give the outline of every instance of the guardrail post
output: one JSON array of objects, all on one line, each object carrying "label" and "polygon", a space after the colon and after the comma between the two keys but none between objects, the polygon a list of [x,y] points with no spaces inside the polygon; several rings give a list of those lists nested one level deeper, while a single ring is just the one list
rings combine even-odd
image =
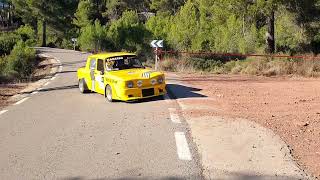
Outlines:
[{"label": "guardrail post", "polygon": [[155,50],[155,69],[157,72],[158,68],[158,47],[156,47]]}]

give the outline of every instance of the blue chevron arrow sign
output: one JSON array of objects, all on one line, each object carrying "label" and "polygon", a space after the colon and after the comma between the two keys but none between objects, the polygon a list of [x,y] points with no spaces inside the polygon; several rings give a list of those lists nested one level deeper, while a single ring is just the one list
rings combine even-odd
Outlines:
[{"label": "blue chevron arrow sign", "polygon": [[154,40],[151,42],[151,46],[154,48],[163,48],[163,40]]}]

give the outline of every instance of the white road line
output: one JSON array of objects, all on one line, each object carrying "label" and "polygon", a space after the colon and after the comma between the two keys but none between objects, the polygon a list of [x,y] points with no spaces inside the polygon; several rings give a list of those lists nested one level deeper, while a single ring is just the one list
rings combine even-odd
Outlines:
[{"label": "white road line", "polygon": [[54,75],[51,79],[52,81],[56,79],[56,77]]},{"label": "white road line", "polygon": [[0,110],[0,115],[1,115],[7,112],[9,110],[2,110],[1,112]]},{"label": "white road line", "polygon": [[35,95],[35,94],[39,93],[39,91],[35,91],[31,93],[31,95]]},{"label": "white road line", "polygon": [[177,153],[180,160],[183,160],[188,161],[192,160],[192,157],[190,151],[185,134],[184,132],[175,132],[175,136],[177,149]]},{"label": "white road line", "polygon": [[48,82],[43,85],[46,86],[50,84],[50,82]]},{"label": "white road line", "polygon": [[179,116],[176,109],[174,108],[169,108],[170,117],[172,122],[178,124],[182,123],[181,122]]},{"label": "white road line", "polygon": [[14,105],[18,105],[23,103],[24,102],[30,98],[28,97],[25,98],[15,103]]}]

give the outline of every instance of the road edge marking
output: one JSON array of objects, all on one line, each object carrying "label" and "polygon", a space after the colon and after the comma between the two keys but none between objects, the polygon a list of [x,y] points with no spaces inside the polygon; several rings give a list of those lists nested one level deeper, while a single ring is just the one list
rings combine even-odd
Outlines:
[{"label": "road edge marking", "polygon": [[7,110],[2,110],[1,112],[0,110],[0,115],[4,114],[5,113],[9,111]]},{"label": "road edge marking", "polygon": [[173,123],[177,124],[181,124],[181,121],[177,112],[177,109],[173,108],[168,108],[169,110],[170,118]]},{"label": "road edge marking", "polygon": [[21,104],[30,98],[31,97],[27,97],[15,103],[14,105],[18,105]]},{"label": "road edge marking", "polygon": [[192,158],[188,143],[184,132],[175,132],[175,136],[177,151],[178,156],[180,160],[189,161],[193,160],[192,159]]}]

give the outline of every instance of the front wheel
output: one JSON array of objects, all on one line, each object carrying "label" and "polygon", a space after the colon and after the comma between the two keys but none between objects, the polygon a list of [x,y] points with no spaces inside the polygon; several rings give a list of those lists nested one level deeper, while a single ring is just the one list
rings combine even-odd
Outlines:
[{"label": "front wheel", "polygon": [[106,101],[113,102],[112,95],[112,89],[110,85],[107,85],[105,89],[105,98],[108,100]]}]

